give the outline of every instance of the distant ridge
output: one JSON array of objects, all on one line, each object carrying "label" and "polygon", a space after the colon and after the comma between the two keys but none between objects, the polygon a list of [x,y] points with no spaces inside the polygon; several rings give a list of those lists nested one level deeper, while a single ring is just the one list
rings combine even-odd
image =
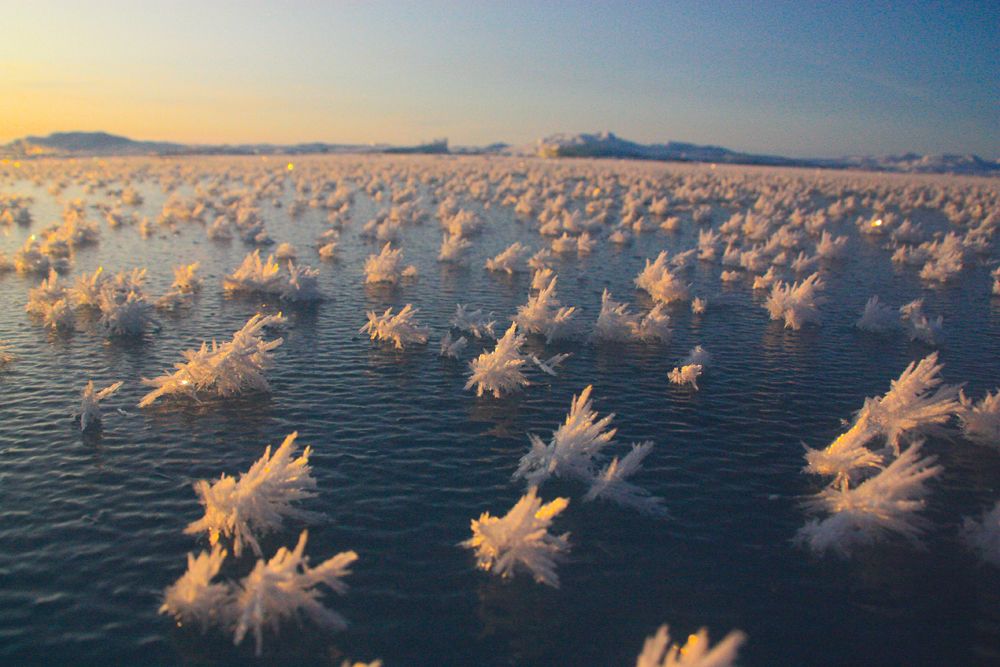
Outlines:
[{"label": "distant ridge", "polygon": [[793,158],[737,152],[722,147],[671,141],[663,144],[642,144],[620,138],[610,132],[587,134],[554,134],[539,140],[533,145],[517,148],[499,142],[483,147],[450,148],[446,138],[413,146],[314,143],[213,145],[142,141],[103,132],[57,132],[44,137],[30,136],[0,146],[0,156],[17,159],[49,156],[60,157],[119,156],[318,154],[345,153],[431,154],[497,154],[537,156],[550,159],[580,157],[629,159],[859,170],[908,173],[945,173],[992,176],[1000,175],[1000,162],[987,160],[975,155],[923,155],[908,153],[896,156],[851,156],[839,158]]}]

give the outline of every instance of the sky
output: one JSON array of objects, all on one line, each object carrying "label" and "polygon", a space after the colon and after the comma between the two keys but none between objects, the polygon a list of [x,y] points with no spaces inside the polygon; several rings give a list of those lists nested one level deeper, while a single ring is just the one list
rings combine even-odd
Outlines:
[{"label": "sky", "polygon": [[548,134],[607,131],[643,143],[682,141],[788,156],[829,156],[900,153],[972,153],[1000,158],[1000,2],[748,1],[630,2],[478,2],[214,1],[0,0],[0,142],[57,131],[106,131],[139,139],[203,143],[305,142],[410,144],[447,137],[453,145],[528,144]]}]

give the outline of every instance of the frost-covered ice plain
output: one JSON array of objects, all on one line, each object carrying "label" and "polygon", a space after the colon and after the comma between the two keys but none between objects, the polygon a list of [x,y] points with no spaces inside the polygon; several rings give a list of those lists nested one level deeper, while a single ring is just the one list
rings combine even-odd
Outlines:
[{"label": "frost-covered ice plain", "polygon": [[387,665],[697,665],[706,627],[718,664],[767,665],[883,665],[994,664],[1000,657],[1000,403],[994,393],[1000,383],[1000,184],[994,179],[588,160],[350,155],[333,157],[38,160],[0,166],[0,614],[0,662],[7,664],[329,664],[380,659]]}]

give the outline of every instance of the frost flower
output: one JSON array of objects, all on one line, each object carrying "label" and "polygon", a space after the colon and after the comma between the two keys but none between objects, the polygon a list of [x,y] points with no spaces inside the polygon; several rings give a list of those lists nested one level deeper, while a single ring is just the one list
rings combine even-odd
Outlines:
[{"label": "frost flower", "polygon": [[241,643],[249,630],[253,632],[255,640],[255,654],[259,656],[263,648],[263,638],[265,627],[277,631],[282,618],[297,618],[302,615],[323,628],[338,630],[346,628],[346,620],[339,614],[323,606],[318,600],[321,592],[316,587],[321,584],[342,595],[348,588],[340,579],[350,574],[349,566],[358,559],[354,551],[342,552],[314,567],[309,567],[304,551],[308,532],[303,530],[294,551],[281,547],[269,561],[258,560],[252,572],[238,584],[233,604],[235,621],[234,644]]},{"label": "frost flower", "polygon": [[493,517],[487,511],[471,523],[473,537],[461,544],[465,547],[475,550],[478,567],[505,578],[512,577],[519,567],[526,568],[534,577],[536,581],[558,588],[559,581],[555,566],[569,550],[568,533],[557,536],[551,535],[548,531],[554,518],[568,506],[569,499],[559,498],[545,504],[537,496],[537,489],[532,487],[504,517]]},{"label": "frost flower", "polygon": [[308,461],[312,450],[307,446],[299,457],[295,458],[297,432],[290,433],[272,456],[271,446],[267,447],[262,457],[237,479],[224,474],[214,484],[202,479],[193,485],[205,510],[205,516],[186,527],[185,534],[208,532],[210,544],[215,545],[222,535],[232,539],[234,556],[239,557],[247,543],[259,557],[262,553],[255,535],[263,535],[281,528],[286,517],[304,520],[315,518],[315,514],[301,510],[293,505],[297,501],[315,496],[316,481],[312,476]]}]

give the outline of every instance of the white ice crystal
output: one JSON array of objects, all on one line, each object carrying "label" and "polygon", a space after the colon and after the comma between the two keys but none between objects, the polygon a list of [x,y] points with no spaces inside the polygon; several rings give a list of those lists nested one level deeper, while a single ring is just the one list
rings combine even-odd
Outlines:
[{"label": "white ice crystal", "polygon": [[609,291],[604,289],[602,296],[601,310],[594,328],[594,337],[599,340],[614,341],[623,341],[631,339],[638,326],[638,315],[628,313],[628,304],[619,302],[613,300]]},{"label": "white ice crystal", "polygon": [[451,327],[463,332],[468,333],[478,339],[485,337],[494,338],[496,337],[494,329],[496,322],[493,318],[493,313],[484,314],[480,308],[473,311],[468,310],[466,306],[462,304],[456,304],[456,311],[450,322]]},{"label": "white ice crystal", "polygon": [[868,299],[861,317],[856,323],[856,328],[869,332],[883,334],[899,329],[901,325],[898,311],[881,303],[878,296],[874,295]]},{"label": "white ice crystal", "polygon": [[850,481],[852,473],[866,469],[880,467],[884,457],[873,452],[867,447],[868,443],[876,437],[878,433],[869,420],[867,413],[862,413],[847,431],[836,438],[830,445],[823,449],[812,449],[807,446],[805,456],[807,463],[805,471],[814,474],[834,476],[834,484],[838,485]]},{"label": "white ice crystal", "polygon": [[463,335],[456,340],[453,340],[450,332],[446,332],[440,343],[440,356],[457,359],[460,353],[466,346],[468,341]]},{"label": "white ice crystal", "polygon": [[201,278],[197,276],[197,272],[200,267],[200,262],[192,262],[194,263],[179,266],[174,269],[174,280],[171,286],[180,293],[190,293],[201,289]]},{"label": "white ice crystal", "polygon": [[95,391],[93,380],[90,380],[82,392],[81,403],[79,411],[80,428],[83,432],[92,426],[101,423],[101,411],[99,405],[100,401],[104,400],[118,391],[123,384],[123,381],[119,381],[99,391]]},{"label": "white ice crystal", "polygon": [[318,600],[320,593],[316,586],[323,584],[335,592],[343,594],[348,588],[340,579],[350,574],[349,566],[358,559],[354,551],[342,552],[314,567],[310,567],[304,552],[308,532],[303,530],[294,551],[281,547],[269,561],[258,560],[252,572],[240,582],[234,594],[233,611],[235,623],[234,644],[241,643],[249,630],[253,632],[255,640],[255,653],[259,656],[262,652],[265,627],[276,633],[283,618],[297,619],[304,614],[309,620],[326,629],[340,630],[346,627],[346,621],[341,615],[323,606]]},{"label": "white ice crystal", "polygon": [[824,230],[816,247],[816,252],[817,256],[827,259],[837,259],[843,257],[846,251],[846,245],[848,240],[846,236],[840,237],[832,237],[829,232]]},{"label": "white ice crystal", "polygon": [[917,299],[899,308],[899,313],[902,324],[910,340],[918,340],[929,345],[936,345],[940,343],[943,337],[943,316],[931,320],[923,311],[923,299]]},{"label": "white ice crystal", "polygon": [[438,260],[442,262],[459,263],[463,262],[465,251],[473,245],[459,234],[450,234],[443,237],[438,257]]},{"label": "white ice crystal", "polygon": [[779,279],[774,267],[770,266],[765,274],[759,276],[755,276],[752,288],[755,290],[761,290],[771,288]]},{"label": "white ice crystal", "polygon": [[541,371],[551,376],[557,376],[555,369],[572,355],[569,353],[562,353],[560,354],[556,354],[544,361],[533,355],[530,358]]},{"label": "white ice crystal", "polygon": [[231,600],[231,589],[226,583],[211,583],[217,575],[228,553],[217,544],[210,552],[201,551],[197,557],[190,553],[187,557],[188,569],[177,581],[165,590],[163,603],[158,613],[172,615],[179,625],[198,623],[203,634],[211,624],[228,624]]},{"label": "white ice crystal", "polygon": [[668,375],[669,381],[673,384],[681,385],[690,384],[694,390],[699,391],[697,380],[703,370],[703,366],[699,364],[686,364],[672,369]]},{"label": "white ice crystal", "polygon": [[286,301],[295,302],[309,302],[321,300],[322,296],[318,287],[319,271],[303,265],[296,265],[290,260],[287,264],[287,281],[281,288],[280,297]]},{"label": "white ice crystal", "polygon": [[73,286],[66,290],[69,299],[73,305],[77,307],[99,309],[100,305],[100,295],[107,282],[107,278],[103,272],[103,267],[100,267],[90,274],[84,273],[78,276]]},{"label": "white ice crystal", "polygon": [[390,307],[380,316],[374,311],[367,312],[368,322],[359,329],[359,333],[369,333],[371,340],[383,340],[392,341],[397,349],[404,349],[406,344],[423,344],[427,342],[429,329],[418,325],[414,318],[420,309],[414,309],[411,304],[407,304],[396,314],[391,313],[394,308]]},{"label": "white ice crystal", "polygon": [[279,264],[270,255],[264,262],[260,258],[259,249],[247,255],[239,267],[231,274],[225,277],[223,283],[224,290],[229,294],[272,295],[287,301],[298,302],[318,301],[323,297],[318,288],[318,270],[296,264],[289,260],[286,265],[287,272],[283,273]]},{"label": "white ice crystal", "polygon": [[100,312],[99,324],[109,335],[118,336],[133,336],[142,334],[148,327],[157,323],[153,316],[154,305],[147,301],[142,293],[132,290],[122,292],[106,286],[99,294],[98,305]]},{"label": "white ice crystal", "polygon": [[995,448],[1000,450],[1000,389],[993,393],[988,392],[980,402],[975,403],[963,394],[960,395],[961,407],[957,414],[963,433],[967,439],[976,444]]},{"label": "white ice crystal", "polygon": [[521,349],[526,337],[517,333],[517,324],[513,322],[504,335],[498,340],[495,348],[490,352],[484,352],[469,363],[471,372],[464,389],[468,390],[475,385],[477,396],[481,396],[486,392],[491,392],[496,399],[505,394],[516,391],[529,383],[523,372],[523,366],[528,360]]},{"label": "white ice crystal", "polygon": [[245,256],[240,266],[231,274],[225,277],[223,281],[223,288],[228,293],[245,293],[280,294],[284,281],[280,273],[280,266],[271,255],[263,262],[260,257],[260,250],[257,249]]},{"label": "white ice crystal", "polygon": [[572,321],[575,311],[575,307],[562,307],[556,296],[556,289],[557,277],[553,276],[550,282],[536,294],[529,297],[527,303],[519,307],[514,320],[524,332],[544,335],[548,342],[569,337],[573,334]]},{"label": "white ice crystal", "polygon": [[529,252],[528,248],[524,246],[519,242],[514,242],[504,250],[496,256],[486,261],[485,268],[490,271],[497,272],[501,271],[511,274],[517,271],[521,270],[524,256]]},{"label": "white ice crystal", "polygon": [[532,275],[531,286],[531,290],[541,290],[546,287],[555,275],[555,273],[553,269],[549,267],[543,267],[534,271]]},{"label": "white ice crystal", "polygon": [[72,331],[75,325],[75,312],[68,300],[64,298],[60,298],[55,301],[45,305],[44,310],[41,316],[45,327],[53,331]]},{"label": "white ice crystal", "polygon": [[643,461],[652,450],[653,441],[646,441],[642,443],[634,443],[630,452],[620,459],[616,457],[602,470],[594,478],[584,498],[585,502],[597,499],[605,499],[620,505],[634,508],[650,514],[665,514],[661,498],[652,496],[645,490],[626,480],[641,469]]},{"label": "white ice crystal", "polygon": [[138,407],[146,407],[162,396],[177,394],[193,398],[204,395],[227,397],[253,391],[270,391],[264,373],[273,363],[272,351],[283,343],[281,338],[269,341],[262,340],[264,327],[283,323],[285,319],[280,314],[266,316],[258,314],[249,319],[241,330],[235,332],[232,340],[219,344],[213,340],[211,346],[204,342],[199,350],[188,349],[183,354],[186,361],[175,364],[176,371],[151,380],[143,378],[143,383],[156,388],[142,398]]},{"label": "white ice crystal", "polygon": [[888,443],[898,455],[900,439],[903,435],[914,436],[936,425],[945,424],[960,408],[958,386],[943,385],[940,375],[943,365],[938,364],[936,351],[917,363],[911,362],[899,377],[891,382],[890,390],[882,397],[867,399],[857,419],[867,418],[873,428],[887,439]]},{"label": "white ice crystal", "polygon": [[820,324],[821,319],[818,307],[825,299],[817,294],[825,288],[825,283],[821,280],[818,273],[813,273],[803,281],[790,284],[779,282],[772,287],[772,291],[765,305],[772,320],[784,320],[786,328],[798,330],[806,323]]},{"label": "white ice crystal", "polygon": [[928,493],[925,482],[941,473],[942,467],[934,465],[935,456],[920,458],[921,443],[913,443],[883,470],[854,487],[844,484],[831,485],[812,498],[807,505],[811,511],[828,513],[827,518],[810,520],[798,533],[797,540],[808,545],[816,554],[832,550],[843,556],[849,556],[852,550],[859,546],[874,544],[890,534],[897,534],[917,544],[926,522],[918,514],[924,507],[924,500]]},{"label": "white ice crystal", "polygon": [[635,279],[636,286],[648,292],[654,300],[667,304],[676,301],[683,301],[689,299],[689,286],[685,284],[670,271],[667,265],[668,261],[668,254],[663,250],[652,264],[647,258],[645,267]]},{"label": "white ice crystal", "polygon": [[642,652],[637,658],[636,667],[734,667],[740,646],[746,641],[746,634],[737,630],[732,631],[720,642],[711,648],[707,629],[703,627],[695,634],[689,635],[684,646],[671,643],[667,625],[662,625],[653,636],[646,638]]},{"label": "white ice crystal", "polygon": [[1000,568],[1000,501],[998,501],[991,510],[983,515],[981,522],[967,516],[963,523],[962,532],[965,543],[984,560]]},{"label": "white ice crystal", "polygon": [[366,276],[366,283],[397,283],[403,275],[402,258],[402,249],[393,249],[390,243],[386,243],[378,255],[369,255],[364,264],[364,269]]},{"label": "white ice crystal", "polygon": [[463,542],[462,546],[475,550],[478,567],[486,571],[490,571],[504,578],[512,577],[521,566],[531,572],[536,581],[558,588],[559,582],[556,566],[569,550],[568,532],[556,537],[548,532],[553,519],[568,506],[569,500],[565,498],[557,498],[545,505],[537,495],[537,489],[532,487],[504,517],[495,517],[486,512],[471,522],[473,537]]},{"label": "white ice crystal", "polygon": [[262,457],[237,479],[224,474],[214,483],[199,479],[193,486],[205,510],[205,516],[187,526],[185,534],[208,533],[210,544],[215,545],[222,536],[232,539],[234,556],[239,557],[247,544],[257,556],[263,555],[256,537],[281,529],[285,518],[308,520],[314,518],[314,514],[295,507],[292,503],[315,496],[316,482],[312,476],[308,460],[312,450],[307,446],[299,457],[295,458],[297,432],[290,433],[274,453],[269,444]]},{"label": "white ice crystal", "polygon": [[954,232],[950,232],[942,240],[925,245],[929,258],[920,273],[920,277],[926,280],[938,282],[947,282],[963,269],[963,261],[964,249],[960,239]]},{"label": "white ice crystal", "polygon": [[529,486],[538,486],[551,476],[576,478],[588,481],[593,477],[592,470],[593,461],[614,438],[617,429],[608,428],[614,417],[613,413],[599,420],[593,408],[590,397],[592,386],[588,386],[577,396],[573,397],[570,411],[565,421],[554,433],[548,445],[535,434],[529,434],[531,449],[521,459],[513,478],[526,480]]}]

